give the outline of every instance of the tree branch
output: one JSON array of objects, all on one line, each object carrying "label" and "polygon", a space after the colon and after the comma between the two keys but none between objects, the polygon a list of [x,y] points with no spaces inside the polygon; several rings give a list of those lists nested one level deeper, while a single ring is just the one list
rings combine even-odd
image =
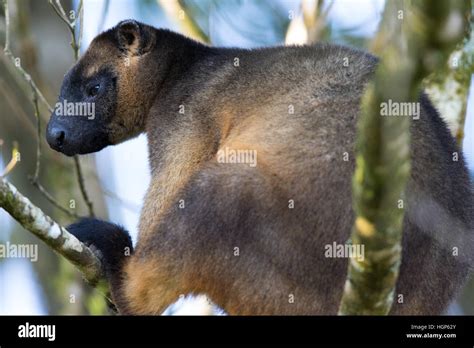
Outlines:
[{"label": "tree branch", "polygon": [[90,199],[85,186],[83,174],[78,155],[75,155],[73,158],[74,161],[77,178],[77,179],[82,196],[85,203],[88,208],[89,214],[90,215],[88,216],[95,217],[95,215],[92,201]]},{"label": "tree branch", "polygon": [[77,25],[78,20],[82,25],[83,7],[83,0],[80,0],[79,4],[74,20],[70,21],[67,16],[65,11],[60,1],[61,0],[49,0],[49,3],[56,13],[61,20],[65,23],[71,34],[71,46],[73,50],[75,60],[77,61],[79,56],[80,47],[82,39],[82,26],[80,26],[80,31],[78,39],[75,32]]},{"label": "tree branch", "polygon": [[8,0],[1,0],[4,9],[5,19],[5,34],[6,38],[5,41],[4,54],[10,61],[23,78],[29,85],[32,93],[32,101],[34,108],[37,125],[37,151],[35,172],[33,176],[30,180],[33,186],[37,188],[45,197],[48,201],[65,213],[73,217],[78,217],[78,215],[72,212],[57,202],[51,194],[40,184],[39,179],[41,156],[41,115],[39,109],[38,100],[41,100],[50,112],[54,111],[31,77],[21,66],[14,56],[10,48],[10,14],[8,6]]},{"label": "tree branch", "polygon": [[16,60],[10,48],[10,17],[8,7],[8,0],[1,0],[4,9],[5,17],[5,27],[6,25],[5,33],[6,39],[5,41],[4,54],[10,59],[12,63],[17,69],[23,77],[25,81],[29,84],[33,94],[42,101],[42,102],[47,108],[50,112],[54,112],[52,108],[29,74],[26,72]]},{"label": "tree branch", "polygon": [[164,11],[169,18],[179,25],[183,33],[198,41],[208,44],[210,43],[209,37],[207,36],[195,21],[187,12],[186,5],[185,7],[184,3],[178,0],[157,0],[158,4]]},{"label": "tree branch", "polygon": [[[436,1],[422,0],[412,2],[411,12],[408,7],[409,1],[394,1],[387,1],[382,26],[390,21],[392,29],[383,28],[377,36],[392,34],[391,39],[377,37],[378,48],[383,43],[388,43],[380,53],[381,59],[373,80],[368,86],[362,100],[356,148],[356,169],[353,182],[353,204],[356,217],[351,236],[351,243],[365,246],[365,259],[354,258],[350,260],[348,274],[339,311],[342,315],[375,315],[388,314],[392,305],[401,257],[401,242],[404,211],[397,206],[403,194],[410,170],[409,147],[410,117],[381,117],[381,106],[390,99],[395,102],[418,102],[421,80],[431,72],[440,68],[453,48],[463,35],[462,19],[466,9],[466,1]],[[457,26],[449,21],[459,19]]]},{"label": "tree branch", "polygon": [[104,277],[101,262],[89,247],[80,242],[76,237],[71,234],[63,227],[49,217],[39,208],[34,205],[11,184],[4,179],[0,177],[0,206],[4,209],[27,230],[34,234],[71,263],[82,273],[84,277],[91,285],[96,286],[104,281]]},{"label": "tree branch", "polygon": [[[80,0],[76,14],[73,21],[71,21],[67,18],[66,13],[60,1],[61,0],[49,0],[49,3],[59,17],[65,23],[71,34],[71,46],[73,50],[75,62],[79,59],[80,46],[82,41],[83,7],[83,0]],[[82,168],[81,167],[79,156],[75,155],[73,158],[78,182],[81,194],[89,212],[89,216],[94,217],[95,215],[93,204],[89,196],[85,185]],[[78,40],[76,37],[76,30],[78,21],[80,22]]]}]

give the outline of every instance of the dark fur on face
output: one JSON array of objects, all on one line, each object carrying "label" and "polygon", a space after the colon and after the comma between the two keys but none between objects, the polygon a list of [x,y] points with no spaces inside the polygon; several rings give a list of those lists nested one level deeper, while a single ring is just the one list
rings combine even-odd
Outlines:
[{"label": "dark fur on face", "polygon": [[[132,21],[123,21],[114,28],[96,37],[84,55],[72,69],[66,74],[61,89],[58,102],[47,127],[47,140],[52,148],[69,156],[77,154],[85,154],[98,151],[107,146],[121,142],[139,134],[144,129],[144,118],[149,109],[156,80],[145,77],[146,73],[137,62],[149,59],[146,56],[155,42],[154,29],[143,24]],[[65,110],[70,106],[74,111],[65,115]],[[138,81],[149,81],[139,84]],[[86,115],[83,110],[89,110]]]},{"label": "dark fur on face", "polygon": [[[52,148],[62,152],[67,155],[84,154],[97,151],[111,144],[108,134],[108,127],[114,115],[116,108],[116,98],[117,92],[116,85],[117,79],[111,68],[103,69],[89,78],[83,76],[83,67],[79,64],[69,71],[65,78],[56,107],[47,128],[47,139]],[[64,115],[69,103],[76,105],[81,104],[86,106],[81,110],[89,110],[84,114]]]}]

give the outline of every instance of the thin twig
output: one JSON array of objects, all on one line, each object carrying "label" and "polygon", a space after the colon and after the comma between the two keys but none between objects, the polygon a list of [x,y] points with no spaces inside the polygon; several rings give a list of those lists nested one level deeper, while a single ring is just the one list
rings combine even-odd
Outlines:
[{"label": "thin twig", "polygon": [[[49,0],[49,3],[56,13],[65,23],[70,32],[71,36],[71,46],[73,50],[75,61],[77,61],[79,57],[80,47],[82,39],[83,19],[83,0],[80,0],[77,11],[75,17],[73,21],[71,21],[66,17],[66,13],[60,1],[61,0]],[[90,216],[94,217],[95,215],[92,202],[87,192],[85,185],[81,166],[80,161],[77,155],[73,157],[78,181],[79,187],[84,201],[88,209]],[[76,36],[76,29],[78,20],[80,24],[78,38],[77,40]]]},{"label": "thin twig", "polygon": [[[79,53],[82,40],[83,26],[83,19],[84,15],[83,0],[80,0],[77,15],[72,25],[73,29],[72,34],[73,47],[75,54],[75,58],[77,62]],[[77,177],[79,185],[84,201],[88,208],[90,216],[94,217],[95,215],[93,204],[89,196],[85,186],[83,174],[82,169],[80,163],[79,156],[75,155],[74,159],[76,170]],[[78,18],[80,23],[79,32],[79,38],[76,42],[75,33],[76,25]]]},{"label": "thin twig", "polygon": [[80,219],[78,218],[82,217],[59,204],[55,198],[41,185],[39,181],[33,181],[30,177],[30,181],[33,186],[37,188],[50,203],[61,211],[73,218],[76,219]]},{"label": "thin twig", "polygon": [[4,54],[10,59],[12,63],[22,75],[25,81],[29,84],[32,91],[44,104],[50,112],[54,112],[52,108],[29,74],[20,66],[22,65],[17,63],[13,54],[10,48],[10,16],[8,6],[8,0],[2,0],[5,16],[5,37],[6,37],[5,41]]},{"label": "thin twig", "polygon": [[62,206],[44,187],[40,184],[39,179],[41,159],[41,126],[39,110],[38,105],[38,101],[37,96],[33,93],[33,102],[37,124],[37,144],[36,167],[34,176],[30,178],[31,184],[38,189],[49,202],[63,212],[74,218],[79,218],[79,215],[70,211],[70,210]]},{"label": "thin twig", "polygon": [[4,54],[10,59],[12,63],[23,76],[26,81],[30,86],[33,92],[44,104],[50,112],[54,111],[50,105],[31,77],[15,60],[15,58],[10,48],[10,16],[8,6],[8,0],[2,0],[5,16],[5,24],[6,28],[5,33],[6,40],[5,38]]},{"label": "thin twig", "polygon": [[38,101],[37,97],[33,92],[33,103],[35,111],[35,115],[37,122],[37,143],[36,166],[34,176],[30,180],[33,186],[37,188],[50,203],[65,213],[74,218],[78,218],[79,216],[68,209],[59,204],[53,196],[40,184],[39,179],[41,160],[41,126],[40,115],[38,105]]},{"label": "thin twig", "polygon": [[[18,162],[18,155],[19,153],[18,148],[18,144],[15,140],[13,143],[12,156],[10,161],[5,168],[3,172],[0,176],[0,177],[4,177],[8,175],[14,168]],[[1,142],[0,144],[1,146]]]},{"label": "thin twig", "polygon": [[66,13],[60,2],[60,0],[55,0],[56,6],[58,6],[59,10],[61,11],[61,15],[67,20],[68,20],[67,17]]},{"label": "thin twig", "polygon": [[78,21],[80,22],[79,33],[78,44],[79,48],[80,48],[82,44],[83,32],[83,21],[84,17],[83,10],[83,0],[80,0],[79,7],[78,6],[79,16],[80,20]]},{"label": "thin twig", "polygon": [[[35,135],[36,131],[30,120],[28,115],[23,108],[18,105],[19,104],[14,93],[9,89],[12,87],[11,83],[4,80],[3,77],[0,77],[0,95],[3,95],[6,102],[15,115],[17,115],[17,121],[22,123],[18,127],[22,127],[27,132],[26,136]],[[26,91],[21,87],[24,87],[24,82],[18,74],[17,75],[16,69],[11,70],[10,63],[9,61],[4,66],[10,71],[8,72],[13,72],[12,78],[15,80],[14,83],[20,82],[20,85],[15,85],[20,88],[22,93]],[[0,64],[5,64],[5,56],[0,54]],[[29,86],[25,86],[27,87],[27,93],[31,92]]]},{"label": "thin twig", "polygon": [[[53,8],[56,13],[68,26],[70,25],[69,21],[66,17],[63,9],[62,8],[63,7],[57,7],[56,6],[53,2],[52,0],[49,0],[49,3]],[[60,8],[62,9],[62,11],[61,13]]]},{"label": "thin twig", "polygon": [[41,148],[41,127],[40,114],[38,106],[38,100],[37,95],[33,93],[33,102],[35,115],[37,123],[36,125],[37,129],[37,146],[36,163],[36,167],[35,172],[33,178],[34,181],[38,181],[40,170]]},{"label": "thin twig", "polygon": [[61,0],[49,0],[49,3],[59,17],[66,25],[70,32],[71,36],[71,46],[73,50],[75,60],[77,61],[79,56],[80,46],[82,39],[82,25],[80,25],[80,30],[79,37],[77,40],[75,30],[76,32],[77,22],[82,23],[83,9],[83,1],[81,0],[78,7],[74,20],[70,21],[67,17],[66,13],[60,1]]},{"label": "thin twig", "polygon": [[79,185],[84,201],[87,206],[89,211],[89,215],[92,217],[95,217],[94,209],[93,208],[93,204],[89,197],[85,186],[84,179],[81,166],[79,160],[79,156],[76,155],[73,157],[77,176],[77,178]]},{"label": "thin twig", "polygon": [[5,33],[5,43],[4,52],[9,52],[10,50],[10,34],[9,30],[10,26],[10,20],[8,8],[8,4],[7,0],[2,0],[2,4],[4,8],[5,12],[5,24],[6,28]]},{"label": "thin twig", "polygon": [[37,145],[36,166],[34,175],[30,180],[34,187],[38,189],[50,203],[69,215],[73,217],[78,218],[77,214],[73,213],[68,209],[64,207],[58,202],[55,199],[39,182],[40,165],[41,157],[41,118],[39,109],[38,100],[42,101],[49,111],[53,112],[52,108],[29,74],[17,63],[13,54],[10,48],[10,15],[8,5],[8,0],[2,0],[2,4],[4,9],[5,19],[5,41],[4,54],[11,62],[18,72],[19,72],[30,87],[32,94],[32,100],[35,112],[35,116],[37,121]]}]

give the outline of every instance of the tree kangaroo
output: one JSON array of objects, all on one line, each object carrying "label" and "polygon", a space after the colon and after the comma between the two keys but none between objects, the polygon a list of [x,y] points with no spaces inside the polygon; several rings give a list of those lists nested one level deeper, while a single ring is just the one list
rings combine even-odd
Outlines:
[{"label": "tree kangaroo", "polygon": [[[145,132],[148,139],[151,180],[141,213],[138,241],[130,257],[123,251],[133,246],[127,232],[117,225],[94,219],[84,219],[70,226],[69,230],[84,242],[100,251],[115,304],[121,314],[160,314],[182,294],[205,294],[230,315],[283,314],[337,314],[348,267],[348,257],[326,257],[326,245],[343,245],[349,238],[354,219],[351,201],[351,180],[354,169],[354,146],[360,99],[366,84],[373,75],[378,60],[370,54],[341,46],[318,44],[312,46],[247,49],[209,47],[167,30],[157,29],[129,19],[97,36],[77,63],[66,75],[59,96],[60,103],[95,103],[95,117],[69,117],[55,110],[47,126],[47,140],[52,148],[67,155],[92,153]],[[403,294],[404,303],[394,303],[390,314],[442,314],[466,279],[472,264],[474,249],[474,212],[471,186],[463,157],[448,129],[426,96],[420,94],[420,118],[412,121],[411,132],[412,171],[406,192],[406,210],[403,235],[403,255],[396,294]]]}]

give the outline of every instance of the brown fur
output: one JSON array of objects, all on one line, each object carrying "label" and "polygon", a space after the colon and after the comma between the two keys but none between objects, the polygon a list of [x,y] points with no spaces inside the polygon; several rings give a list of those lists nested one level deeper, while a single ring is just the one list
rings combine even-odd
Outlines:
[{"label": "brown fur", "polygon": [[153,47],[153,37],[147,46],[141,50],[144,51],[139,54],[140,47],[138,38],[133,41],[124,51],[118,53],[117,46],[113,45],[107,35],[103,35],[96,38],[85,53],[81,58],[78,64],[85,64],[84,80],[96,74],[103,66],[113,65],[118,77],[118,81],[117,108],[115,112],[114,122],[109,125],[109,138],[112,144],[116,144],[135,136],[144,131],[146,115],[156,94],[156,87],[144,66],[148,65],[149,56],[148,53]]},{"label": "brown fur", "polygon": [[[324,256],[324,246],[334,242],[342,244],[348,240],[354,218],[351,206],[351,180],[354,168],[354,144],[360,97],[375,68],[376,59],[365,53],[337,46],[286,47],[251,50],[208,48],[171,32],[126,22],[124,35],[120,26],[96,38],[80,62],[90,65],[87,73],[94,73],[100,65],[112,63],[118,76],[117,110],[109,125],[111,141],[117,143],[145,131],[148,138],[152,178],[143,207],[136,250],[120,274],[110,275],[120,280],[112,290],[122,313],[159,314],[182,294],[206,294],[229,314],[336,314],[346,277],[347,259],[329,259]],[[444,311],[465,280],[473,258],[473,204],[470,184],[462,156],[458,162],[451,161],[452,152],[459,151],[444,124],[425,96],[421,96],[421,119],[412,122],[412,151],[413,169],[407,192],[407,210],[404,223],[403,256],[397,294],[404,294],[405,303],[393,305],[392,314],[438,314]],[[226,148],[257,150],[257,165],[218,163],[216,153]],[[110,49],[110,43],[119,35],[119,48]],[[436,226],[429,223],[431,213],[438,218]],[[459,247],[459,257],[452,256],[452,246]],[[130,66],[123,66],[124,55],[132,60]],[[235,56],[240,59],[240,67],[233,66]],[[185,106],[185,114],[179,113],[180,104]],[[294,200],[294,209],[288,208],[289,200]],[[185,209],[179,207],[179,200],[184,200]],[[344,66],[345,57],[351,63]],[[350,160],[343,161],[346,152]]]}]

